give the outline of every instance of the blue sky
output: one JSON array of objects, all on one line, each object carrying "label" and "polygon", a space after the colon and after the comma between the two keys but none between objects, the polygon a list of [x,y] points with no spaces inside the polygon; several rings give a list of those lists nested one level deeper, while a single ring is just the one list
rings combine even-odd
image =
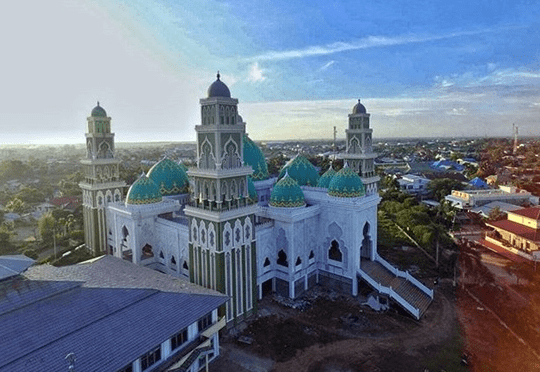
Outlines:
[{"label": "blue sky", "polygon": [[167,140],[194,141],[193,127],[199,122],[199,101],[219,69],[233,96],[240,100],[239,110],[253,139],[331,138],[334,124],[343,138],[348,113],[360,97],[371,114],[375,137],[408,136],[502,136],[511,134],[512,123],[517,124],[522,135],[539,135],[540,101],[540,3],[532,1],[262,1],[181,1],[53,0],[47,1],[23,0],[7,4],[0,15],[0,43],[4,50],[0,65],[0,117],[3,133],[0,143],[83,143],[87,117],[98,99],[112,118],[117,141]]}]

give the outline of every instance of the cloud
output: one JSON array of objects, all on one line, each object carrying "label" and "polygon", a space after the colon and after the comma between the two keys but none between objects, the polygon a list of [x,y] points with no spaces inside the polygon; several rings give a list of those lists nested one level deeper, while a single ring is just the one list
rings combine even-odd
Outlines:
[{"label": "cloud", "polygon": [[327,63],[320,68],[319,69],[318,71],[321,72],[326,70],[334,64],[335,62],[336,61],[332,60],[331,61]]},{"label": "cloud", "polygon": [[252,61],[273,60],[282,60],[327,55],[333,54],[346,51],[400,45],[415,43],[420,43],[453,38],[461,36],[474,35],[493,31],[489,30],[482,30],[480,31],[471,31],[451,33],[443,35],[411,35],[391,37],[381,36],[370,36],[349,42],[336,42],[331,44],[310,46],[302,49],[289,50],[283,51],[271,51],[247,59]]},{"label": "cloud", "polygon": [[267,78],[264,74],[265,69],[264,71],[261,67],[260,69],[258,62],[254,62],[251,66],[249,70],[247,79],[245,79],[249,82],[261,82],[266,80]]}]

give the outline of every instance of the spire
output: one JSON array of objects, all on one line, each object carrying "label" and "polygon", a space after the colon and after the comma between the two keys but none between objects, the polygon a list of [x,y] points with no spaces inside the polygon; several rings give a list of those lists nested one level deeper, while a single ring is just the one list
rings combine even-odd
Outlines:
[{"label": "spire", "polygon": [[218,69],[217,74],[217,80],[220,80],[220,74]]}]

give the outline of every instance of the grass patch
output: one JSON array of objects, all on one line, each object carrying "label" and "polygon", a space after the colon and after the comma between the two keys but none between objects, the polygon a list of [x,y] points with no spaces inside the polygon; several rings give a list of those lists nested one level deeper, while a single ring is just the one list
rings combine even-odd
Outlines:
[{"label": "grass patch", "polygon": [[464,349],[464,337],[460,329],[461,328],[456,328],[451,338],[448,339],[445,343],[434,348],[428,357],[424,359],[425,367],[431,371],[441,371],[439,370],[462,372],[467,372],[470,370],[461,364],[461,359]]}]

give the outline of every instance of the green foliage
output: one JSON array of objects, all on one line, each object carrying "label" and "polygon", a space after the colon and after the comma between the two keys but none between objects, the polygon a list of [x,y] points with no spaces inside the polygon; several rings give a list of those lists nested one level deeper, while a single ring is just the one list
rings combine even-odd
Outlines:
[{"label": "green foliage", "polygon": [[34,188],[35,187],[23,187],[19,192],[15,194],[15,198],[19,199],[23,202],[27,204],[34,204],[39,203],[44,201],[46,196],[44,192],[42,190]]},{"label": "green foliage", "polygon": [[7,204],[5,208],[6,211],[21,214],[26,212],[29,208],[27,204],[17,197],[12,198]]},{"label": "green foliage", "polygon": [[27,249],[22,253],[26,256],[35,260],[37,259],[39,255],[38,254],[36,250],[32,249]]},{"label": "green foliage", "polygon": [[56,225],[56,221],[52,213],[47,213],[42,215],[38,222],[38,229],[42,240],[45,244],[49,246],[53,244],[54,236]]},{"label": "green foliage", "polygon": [[463,190],[463,184],[459,181],[447,178],[442,178],[440,179],[435,179],[430,182],[427,187],[428,189],[436,200],[439,201],[443,200],[445,196],[450,194],[452,190]]},{"label": "green foliage", "polygon": [[268,162],[268,171],[270,176],[277,176],[286,162],[284,155],[280,153],[275,156],[269,159]]},{"label": "green foliage", "polygon": [[5,160],[0,163],[0,181],[6,181],[16,179],[22,179],[26,178],[31,175],[31,169],[26,163],[19,160]]},{"label": "green foliage", "polygon": [[71,265],[91,259],[94,257],[91,252],[86,249],[79,249],[75,250],[71,250],[71,253],[65,256],[63,256],[51,262],[55,266],[62,266]]},{"label": "green foliage", "polygon": [[0,226],[0,254],[3,254],[8,253],[12,250],[12,246],[11,239],[12,238],[14,234],[13,229],[9,227],[9,225],[2,223]]},{"label": "green foliage", "polygon": [[505,213],[501,211],[500,207],[496,206],[489,211],[488,219],[491,221],[497,221],[505,218]]}]

